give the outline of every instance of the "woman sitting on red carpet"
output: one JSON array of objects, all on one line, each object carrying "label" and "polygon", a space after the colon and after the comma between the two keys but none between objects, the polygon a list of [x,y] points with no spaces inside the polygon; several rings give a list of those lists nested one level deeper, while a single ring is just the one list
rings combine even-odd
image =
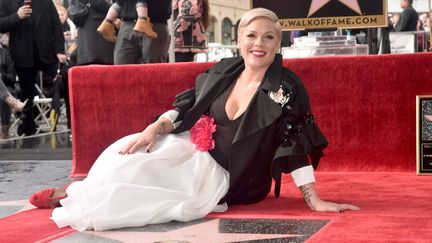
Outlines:
[{"label": "woman sitting on red carpet", "polygon": [[104,230],[114,228],[139,226],[173,221],[188,221],[204,217],[209,213],[228,210],[228,205],[257,203],[267,196],[272,184],[272,177],[277,178],[284,172],[290,172],[296,184],[300,189],[308,206],[313,210],[339,212],[359,209],[355,206],[328,202],[320,199],[316,191],[312,165],[316,167],[327,142],[315,123],[310,110],[308,96],[299,78],[289,70],[282,67],[282,57],[278,52],[281,41],[281,27],[275,14],[268,10],[259,8],[248,11],[240,20],[238,43],[242,56],[223,60],[204,73],[198,76],[194,88],[183,92],[176,96],[175,109],[166,112],[142,132],[124,137],[107,148],[97,159],[85,180],[73,183],[65,189],[46,189],[31,196],[30,201],[38,207],[56,207],[51,217],[59,227],[70,226],[79,230]]}]

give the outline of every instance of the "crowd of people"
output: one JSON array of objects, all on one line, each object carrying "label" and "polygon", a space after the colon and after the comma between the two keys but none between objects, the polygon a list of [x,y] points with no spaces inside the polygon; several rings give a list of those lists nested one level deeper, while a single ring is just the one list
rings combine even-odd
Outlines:
[{"label": "crowd of people", "polygon": [[[2,74],[0,86],[2,97],[0,107],[4,107],[4,102],[20,113],[20,118],[22,122],[17,131],[18,135],[31,135],[36,133],[38,127],[34,120],[36,111],[33,105],[34,96],[38,94],[35,87],[40,76],[45,80],[51,80],[55,78],[57,70],[61,70],[64,84],[62,94],[66,104],[67,113],[69,118],[67,83],[67,68],[78,65],[101,64],[131,64],[167,62],[170,42],[174,37],[175,47],[175,57],[177,62],[194,60],[194,54],[201,52],[207,52],[207,43],[205,31],[209,24],[209,7],[208,0],[115,0],[34,0],[30,1],[18,0],[0,0],[0,32],[11,36],[9,46],[3,45],[1,50],[10,54],[10,63],[1,58]],[[1,109],[1,120],[2,124],[0,138],[5,139],[9,137],[9,128],[11,117],[10,109],[6,107]],[[174,12],[174,36],[169,35],[168,20]],[[11,82],[6,77],[6,71],[15,77]],[[14,94],[21,100],[12,99]],[[17,85],[19,93],[15,92]],[[5,71],[5,67],[12,68]],[[22,106],[25,108],[15,109]],[[70,123],[68,118],[68,128]]]}]

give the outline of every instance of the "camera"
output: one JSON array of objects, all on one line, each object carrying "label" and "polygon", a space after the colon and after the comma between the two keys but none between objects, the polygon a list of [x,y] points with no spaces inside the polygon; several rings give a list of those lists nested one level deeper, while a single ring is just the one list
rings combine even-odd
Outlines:
[{"label": "camera", "polygon": [[30,0],[24,0],[24,6],[26,6],[26,5],[30,7],[31,9],[32,5],[32,1]]}]

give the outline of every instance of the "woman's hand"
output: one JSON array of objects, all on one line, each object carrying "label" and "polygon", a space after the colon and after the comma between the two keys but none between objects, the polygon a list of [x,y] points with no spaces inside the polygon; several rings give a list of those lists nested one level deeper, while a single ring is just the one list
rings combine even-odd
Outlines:
[{"label": "woman's hand", "polygon": [[166,118],[161,116],[157,121],[151,124],[142,132],[134,139],[129,142],[126,146],[118,152],[123,155],[127,154],[131,154],[135,152],[142,147],[146,147],[146,152],[150,152],[156,140],[157,135],[167,133],[173,131],[174,127],[171,121]]},{"label": "woman's hand", "polygon": [[126,146],[119,151],[119,153],[123,155],[127,154],[131,154],[143,147],[146,147],[146,152],[150,152],[151,149],[156,140],[156,138],[159,133],[161,125],[157,122],[151,124],[134,139],[129,142]]},{"label": "woman's hand", "polygon": [[356,206],[348,204],[341,204],[320,200],[316,202],[315,202],[312,208],[312,210],[320,212],[343,212],[349,210],[360,210],[360,208]]},{"label": "woman's hand", "polygon": [[61,53],[57,53],[56,56],[60,63],[61,63],[65,64],[67,61],[67,56],[65,54]]},{"label": "woman's hand", "polygon": [[360,210],[360,208],[356,206],[348,204],[341,204],[330,202],[324,201],[320,199],[315,188],[315,183],[310,183],[299,187],[303,195],[304,199],[306,203],[312,210],[320,212],[343,212],[349,210]]}]

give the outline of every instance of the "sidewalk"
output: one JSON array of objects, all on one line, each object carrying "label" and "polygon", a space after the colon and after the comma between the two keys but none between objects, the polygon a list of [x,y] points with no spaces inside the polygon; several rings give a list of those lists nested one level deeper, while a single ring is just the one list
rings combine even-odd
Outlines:
[{"label": "sidewalk", "polygon": [[71,181],[68,177],[71,165],[71,145],[68,132],[54,134],[57,142],[55,150],[51,148],[51,144],[52,138],[51,134],[35,136],[31,138],[17,139],[13,139],[5,141],[0,141],[0,218],[1,218],[25,209],[31,208],[27,200],[30,195],[34,192],[44,188],[60,186],[65,184]]}]

